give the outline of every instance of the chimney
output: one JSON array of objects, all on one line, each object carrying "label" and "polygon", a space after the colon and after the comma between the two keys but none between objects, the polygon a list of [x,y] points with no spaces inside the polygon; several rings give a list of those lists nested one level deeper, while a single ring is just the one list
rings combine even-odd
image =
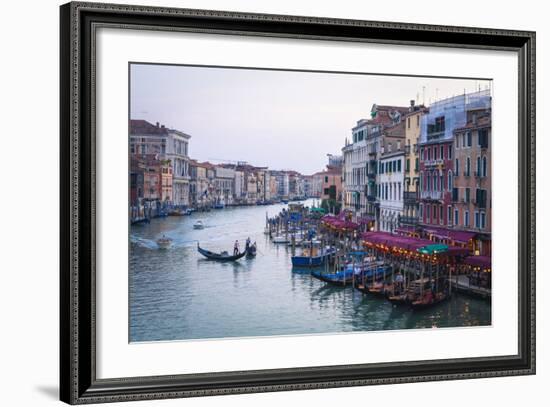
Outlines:
[{"label": "chimney", "polygon": [[165,125],[161,125],[161,128],[164,129],[165,127]]},{"label": "chimney", "polygon": [[472,122],[475,126],[477,123],[477,112],[474,112],[472,115]]},{"label": "chimney", "polygon": [[159,128],[159,122],[156,122],[156,127]]},{"label": "chimney", "polygon": [[411,112],[415,110],[415,102],[414,100],[410,100],[410,104],[409,111],[411,111]]}]

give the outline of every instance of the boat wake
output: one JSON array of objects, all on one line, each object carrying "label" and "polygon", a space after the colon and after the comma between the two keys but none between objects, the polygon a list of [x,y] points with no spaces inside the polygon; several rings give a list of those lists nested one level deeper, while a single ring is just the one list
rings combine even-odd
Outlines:
[{"label": "boat wake", "polygon": [[132,235],[130,235],[130,242],[131,244],[150,249],[154,249],[158,248],[158,246],[156,242],[152,240],[146,239]]},{"label": "boat wake", "polygon": [[[130,235],[130,243],[137,246],[148,249],[159,249],[156,239],[152,240],[133,235]],[[173,240],[172,241],[170,248],[178,248],[195,247],[197,243],[197,240],[182,240],[172,236],[165,234],[164,236]],[[157,239],[163,236],[161,234]]]}]

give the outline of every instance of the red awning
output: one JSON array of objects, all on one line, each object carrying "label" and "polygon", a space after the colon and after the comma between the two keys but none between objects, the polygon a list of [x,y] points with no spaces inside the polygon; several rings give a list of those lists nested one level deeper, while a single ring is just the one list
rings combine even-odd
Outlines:
[{"label": "red awning", "polygon": [[434,227],[430,227],[424,229],[426,233],[440,239],[444,239],[449,240],[460,243],[467,243],[476,236],[476,232],[461,231],[457,230],[442,228]]},{"label": "red awning", "polygon": [[321,218],[322,222],[335,228],[344,229],[349,229],[353,230],[357,229],[359,225],[357,223],[349,221],[344,220],[343,217],[331,215],[326,215]]},{"label": "red awning", "polygon": [[[428,246],[433,244],[433,241],[426,239],[397,235],[385,232],[366,232],[361,235],[361,238],[365,241],[372,244],[380,244],[394,248],[411,251],[415,251],[423,247]],[[452,256],[460,256],[468,254],[468,249],[452,246],[450,246],[445,254]]]},{"label": "red awning", "polygon": [[406,227],[400,227],[395,229],[394,232],[398,234],[405,234],[418,233],[417,230],[413,227],[408,226],[410,227],[404,226]]},{"label": "red awning", "polygon": [[479,267],[482,269],[490,269],[491,267],[491,257],[487,256],[469,256],[464,259],[464,264],[470,265],[475,267]]},{"label": "red awning", "polygon": [[362,217],[358,217],[357,219],[357,223],[359,223],[361,225],[367,225],[370,223],[375,221],[374,217],[370,216],[364,216]]}]

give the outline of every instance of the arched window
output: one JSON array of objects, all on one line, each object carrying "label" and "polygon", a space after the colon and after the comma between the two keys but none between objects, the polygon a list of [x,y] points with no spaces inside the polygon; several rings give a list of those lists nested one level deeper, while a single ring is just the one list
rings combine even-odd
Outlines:
[{"label": "arched window", "polygon": [[430,179],[430,175],[428,172],[426,175],[426,186],[425,190],[429,191],[431,188]]},{"label": "arched window", "polygon": [[476,174],[477,176],[481,176],[481,158],[478,156],[476,160]]},{"label": "arched window", "polygon": [[471,162],[470,157],[467,157],[466,162],[466,166],[465,175],[470,176],[471,166]]},{"label": "arched window", "polygon": [[485,177],[487,176],[487,160],[486,156],[483,156],[482,161],[482,176]]},{"label": "arched window", "polygon": [[[453,181],[453,175],[451,170],[449,170],[448,173],[448,182],[447,180],[448,191],[452,191],[453,185],[452,187]],[[450,219],[450,214],[449,217]]]},{"label": "arched window", "polygon": [[458,177],[459,171],[459,160],[457,157],[455,160],[455,166],[454,171],[456,176],[457,175]]}]

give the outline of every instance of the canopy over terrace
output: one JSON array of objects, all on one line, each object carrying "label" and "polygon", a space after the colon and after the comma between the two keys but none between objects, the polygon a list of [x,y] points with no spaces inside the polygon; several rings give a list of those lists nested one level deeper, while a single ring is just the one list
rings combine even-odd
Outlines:
[{"label": "canopy over terrace", "polygon": [[326,226],[333,229],[337,229],[343,231],[353,231],[355,230],[360,226],[356,223],[345,219],[345,216],[336,216],[328,214],[321,218],[322,223]]},{"label": "canopy over terrace", "polygon": [[[413,237],[395,235],[385,232],[367,232],[360,235],[365,245],[385,251],[390,251],[395,255],[400,255],[404,257],[408,257],[427,258],[431,256],[422,254],[419,250],[427,246],[431,246],[434,244],[431,240]],[[432,258],[453,257],[464,256],[468,254],[468,249],[454,246],[449,246],[447,250],[442,253],[435,254]]]},{"label": "canopy over terrace", "polygon": [[460,244],[469,244],[471,239],[472,239],[476,236],[475,232],[462,231],[443,228],[435,227],[428,227],[423,230],[428,235],[437,238],[437,239],[444,240]]},{"label": "canopy over terrace", "polygon": [[463,264],[468,265],[483,271],[490,271],[491,269],[491,257],[487,256],[469,256],[465,258]]}]

